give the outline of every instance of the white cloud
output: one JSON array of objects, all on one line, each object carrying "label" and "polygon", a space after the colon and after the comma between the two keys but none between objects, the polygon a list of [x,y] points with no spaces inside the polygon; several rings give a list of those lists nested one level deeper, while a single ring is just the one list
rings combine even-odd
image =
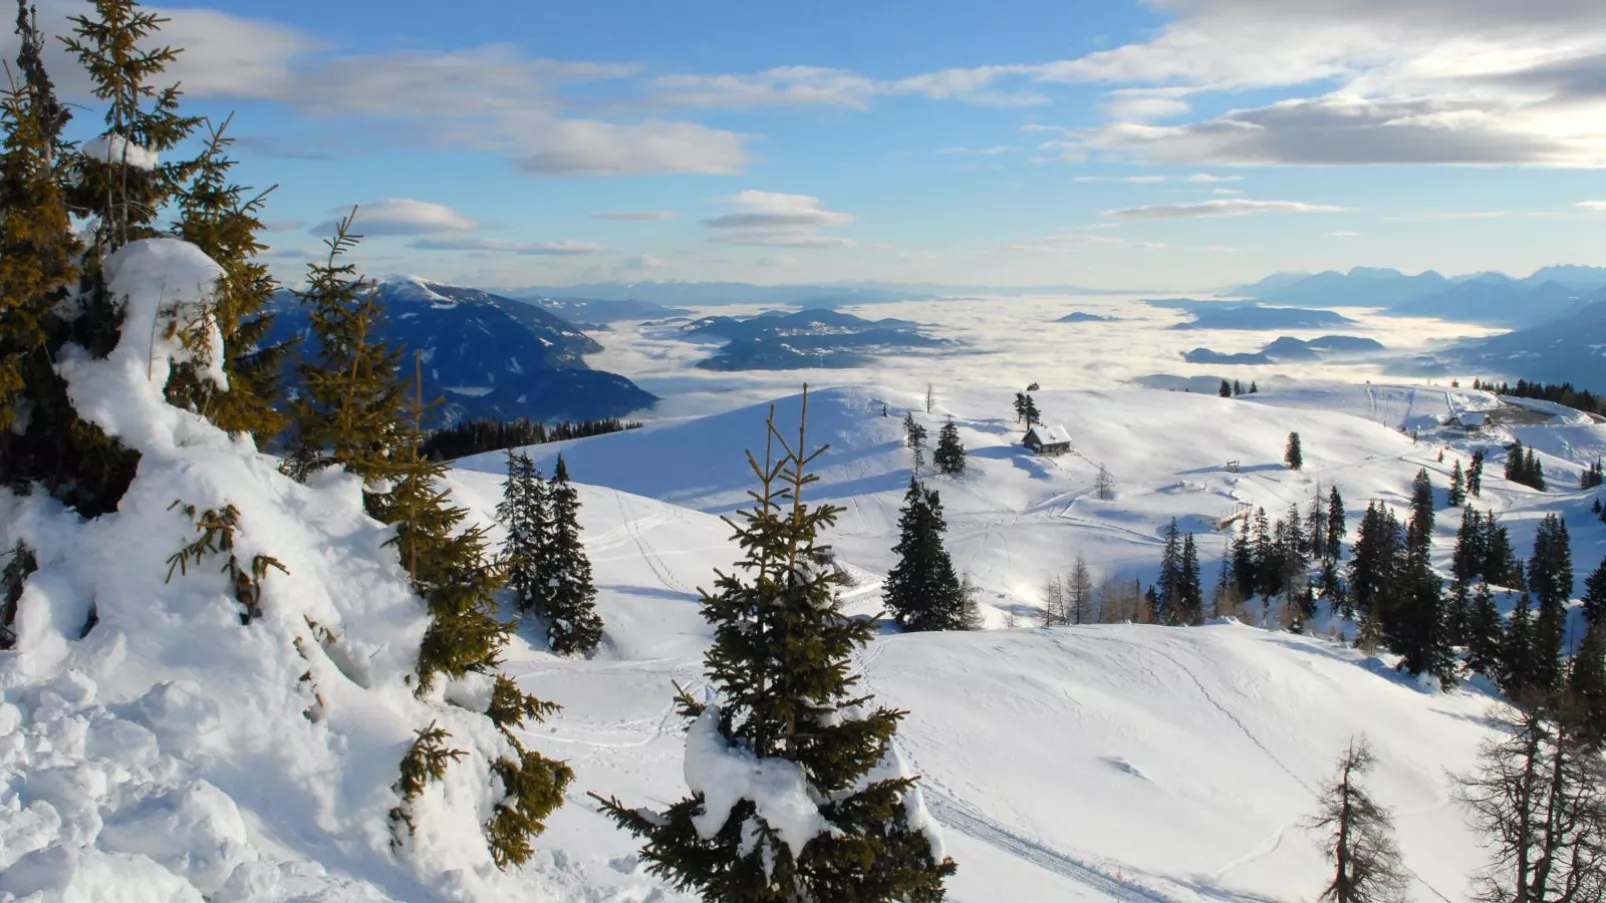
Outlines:
[{"label": "white cloud", "polygon": [[[443,204],[403,198],[391,198],[358,205],[353,231],[362,236],[408,236],[470,231],[480,226],[475,220]],[[310,231],[318,235],[332,234],[340,218],[349,213],[352,208],[342,207],[329,211],[337,217],[314,226]]]},{"label": "white cloud", "polygon": [[1606,201],[1585,201],[1579,202],[1574,206],[1587,210],[1594,211],[1606,211]]},{"label": "white cloud", "polygon": [[975,148],[958,146],[938,149],[935,153],[942,155],[969,155],[992,156],[1018,152],[1022,149],[1011,145],[996,145],[987,147]]},{"label": "white cloud", "polygon": [[804,248],[848,247],[856,244],[850,239],[822,234],[819,230],[825,227],[844,225],[854,221],[855,216],[825,209],[817,197],[750,190],[720,200],[735,206],[735,210],[706,219],[702,224],[715,231],[710,241],[728,244]]},{"label": "white cloud", "polygon": [[594,214],[594,218],[605,220],[632,221],[652,221],[673,219],[675,215],[674,211],[662,210],[638,210],[636,211],[613,211]]},{"label": "white cloud", "polygon": [[1192,106],[1185,98],[1189,89],[1167,88],[1135,88],[1111,91],[1105,95],[1102,106],[1107,115],[1119,119],[1135,121],[1148,121],[1173,118],[1189,112]]},{"label": "white cloud", "polygon": [[835,106],[866,111],[876,97],[907,95],[1004,108],[1033,106],[1050,103],[1050,98],[1038,92],[1027,90],[994,91],[992,84],[1002,76],[1026,71],[1028,67],[1002,66],[944,70],[889,80],[877,80],[849,70],[812,66],[784,66],[743,74],[683,74],[660,76],[650,81],[655,102],[674,106],[745,109],[769,106]]},{"label": "white cloud", "polygon": [[1142,219],[1198,218],[1236,216],[1263,213],[1314,213],[1341,212],[1348,209],[1340,206],[1286,201],[1268,201],[1234,198],[1226,198],[1195,203],[1146,205],[1107,211],[1103,214],[1109,216]]},{"label": "white cloud", "polygon": [[1093,247],[1110,248],[1128,248],[1162,250],[1170,248],[1166,243],[1130,240],[1119,237],[1083,231],[1085,232],[1060,233],[1044,236],[1028,244],[1005,245],[1001,250],[1012,253],[1057,253]]},{"label": "white cloud", "polygon": [[571,241],[539,242],[519,242],[488,238],[468,237],[467,238],[421,239],[409,243],[408,247],[423,250],[454,251],[482,251],[534,256],[579,256],[605,253],[609,250],[603,245],[591,242]]},{"label": "white cloud", "polygon": [[1326,237],[1341,238],[1346,238],[1361,237],[1361,233],[1355,231],[1345,230],[1340,230],[1325,233]]},{"label": "white cloud", "polygon": [[1222,176],[1206,173],[1196,173],[1184,176],[1159,175],[1107,176],[1075,176],[1072,181],[1080,183],[1121,183],[1146,184],[1174,182],[1179,183],[1220,183],[1241,181],[1243,176]]},{"label": "white cloud", "polygon": [[667,264],[662,259],[648,255],[639,255],[628,259],[621,263],[620,268],[627,270],[647,270],[664,268]]}]

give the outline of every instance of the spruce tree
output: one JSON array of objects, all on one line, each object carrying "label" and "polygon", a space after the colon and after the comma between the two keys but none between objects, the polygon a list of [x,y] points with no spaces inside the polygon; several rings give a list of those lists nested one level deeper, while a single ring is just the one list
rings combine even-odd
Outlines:
[{"label": "spruce tree", "polygon": [[1408,541],[1414,544],[1426,544],[1431,542],[1435,523],[1435,509],[1432,485],[1425,468],[1419,470],[1412,483],[1412,496],[1410,526]]},{"label": "spruce tree", "polygon": [[1567,694],[1580,728],[1592,745],[1606,744],[1606,625],[1592,623],[1588,627],[1571,660],[1568,673]]},{"label": "spruce tree", "polygon": [[1253,529],[1251,538],[1252,572],[1256,581],[1254,592],[1268,598],[1280,591],[1280,580],[1282,570],[1277,559],[1276,549],[1269,520],[1265,508],[1257,508],[1253,520]]},{"label": "spruce tree", "polygon": [[1499,675],[1502,655],[1502,628],[1501,617],[1489,586],[1480,582],[1473,591],[1470,610],[1463,628],[1463,641],[1466,647],[1468,667],[1473,672],[1494,676]]},{"label": "spruce tree", "polygon": [[1466,475],[1466,491],[1469,496],[1476,497],[1481,497],[1481,482],[1485,458],[1485,453],[1483,449],[1477,449],[1473,454]]},{"label": "spruce tree", "polygon": [[561,655],[590,655],[602,640],[603,622],[595,610],[595,591],[590,563],[580,539],[578,492],[570,481],[563,457],[559,454],[552,479],[545,488],[549,520],[544,535],[546,543],[540,550],[544,583],[537,587],[539,602],[537,612],[545,623],[548,641],[553,651]]},{"label": "spruce tree", "polygon": [[1181,608],[1182,574],[1182,543],[1178,521],[1173,517],[1162,531],[1163,544],[1160,568],[1155,587],[1157,600],[1155,614],[1158,623],[1174,625],[1186,622]]},{"label": "spruce tree", "polygon": [[1587,490],[1599,487],[1606,483],[1606,473],[1603,469],[1601,458],[1597,458],[1593,463],[1580,474],[1580,489]]},{"label": "spruce tree", "polygon": [[209,140],[192,179],[179,197],[179,218],[174,227],[176,236],[196,245],[225,271],[215,290],[214,319],[224,341],[224,355],[221,364],[229,385],[221,390],[197,378],[191,366],[173,373],[166,391],[169,401],[204,415],[229,433],[253,435],[260,447],[282,432],[288,419],[276,406],[281,393],[280,376],[288,346],[263,344],[274,317],[266,311],[277,285],[258,256],[266,248],[256,236],[263,227],[260,216],[268,191],[247,197],[247,189],[228,180],[234,163],[225,153],[234,140],[226,135],[228,121],[210,131]]},{"label": "spruce tree", "polygon": [[1249,519],[1245,517],[1240,523],[1240,529],[1233,541],[1231,552],[1232,565],[1231,570],[1238,599],[1244,602],[1257,594],[1260,583],[1250,539]]},{"label": "spruce tree", "polygon": [[1331,558],[1335,560],[1342,558],[1344,541],[1347,535],[1347,522],[1344,502],[1336,485],[1330,488],[1325,536],[1325,545]]},{"label": "spruce tree", "polygon": [[1240,381],[1235,379],[1232,384],[1232,392],[1233,396],[1239,396],[1243,394],[1243,388]]},{"label": "spruce tree", "polygon": [[1327,835],[1324,850],[1327,860],[1334,865],[1334,876],[1317,898],[1324,903],[1382,903],[1402,900],[1408,878],[1392,835],[1392,821],[1388,811],[1376,802],[1358,782],[1376,763],[1365,740],[1352,740],[1340,761],[1337,776],[1323,787],[1320,798],[1322,808],[1305,826]]},{"label": "spruce tree", "polygon": [[1223,398],[1229,398],[1233,396],[1232,387],[1228,380],[1222,378],[1218,392],[1219,396]]},{"label": "spruce tree", "polygon": [[1462,505],[1465,500],[1464,475],[1459,460],[1454,463],[1451,475],[1447,501],[1449,506],[1454,507]]},{"label": "spruce tree", "polygon": [[1538,459],[1534,451],[1530,447],[1525,454],[1524,471],[1527,484],[1540,491],[1546,491],[1547,487],[1542,464]]},{"label": "spruce tree", "polygon": [[1566,639],[1566,606],[1571,594],[1573,577],[1568,539],[1565,523],[1552,513],[1542,520],[1536,536],[1534,552],[1528,572],[1528,586],[1537,602],[1537,616],[1534,622],[1532,646],[1532,684],[1536,689],[1551,690],[1557,688],[1561,678],[1561,662]]},{"label": "spruce tree", "polygon": [[1309,546],[1310,554],[1313,560],[1324,561],[1328,559],[1327,538],[1325,524],[1325,514],[1322,508],[1321,484],[1317,483],[1310,507],[1304,518],[1304,530]]},{"label": "spruce tree", "polygon": [[1303,457],[1299,433],[1291,432],[1288,437],[1285,450],[1284,461],[1290,470],[1298,471],[1302,469],[1303,463]]},{"label": "spruce tree", "polygon": [[1404,547],[1402,531],[1391,510],[1371,504],[1362,518],[1349,568],[1348,586],[1352,606],[1361,617],[1376,616],[1380,621],[1388,619],[1387,611],[1400,589],[1398,582],[1401,576]]},{"label": "spruce tree", "polygon": [[1252,380],[1250,385],[1247,391],[1248,394],[1258,394],[1258,386],[1256,382]]},{"label": "spruce tree", "polygon": [[1014,397],[1013,406],[1018,424],[1024,421],[1026,413],[1026,394],[1023,392],[1016,392]]},{"label": "spruce tree", "polygon": [[1523,593],[1507,621],[1502,634],[1499,682],[1502,690],[1512,699],[1536,690],[1535,642],[1531,600],[1527,593]]},{"label": "spruce tree", "polygon": [[507,452],[507,478],[503,486],[503,497],[496,510],[497,519],[504,526],[505,538],[502,550],[503,565],[515,605],[521,613],[533,613],[542,600],[542,550],[547,544],[546,534],[547,524],[543,484],[538,471],[527,454],[515,454],[510,448]]},{"label": "spruce tree", "polygon": [[1028,393],[1025,397],[1024,409],[1026,425],[1029,430],[1033,425],[1038,425],[1042,423],[1041,414],[1035,403],[1035,399]]},{"label": "spruce tree", "polygon": [[1585,581],[1585,590],[1582,600],[1582,609],[1591,624],[1602,622],[1606,611],[1606,557]]},{"label": "spruce tree", "polygon": [[950,418],[940,430],[937,446],[933,454],[933,461],[940,474],[950,476],[956,476],[963,473],[966,467],[966,451],[960,440],[956,426]]},{"label": "spruce tree", "polygon": [[[792,442],[770,421],[765,456],[748,458],[760,486],[753,505],[733,527],[744,556],[736,573],[718,573],[715,594],[703,593],[704,616],[714,628],[714,641],[704,660],[716,700],[702,704],[682,690],[679,710],[690,719],[686,771],[692,795],[659,812],[627,807],[616,799],[601,800],[607,816],[646,842],[642,854],[651,872],[678,889],[718,903],[787,903],[798,900],[930,903],[944,899],[943,880],[956,869],[951,859],[938,860],[927,833],[909,822],[907,800],[916,780],[899,774],[892,741],[903,712],[874,705],[849,670],[853,652],[871,641],[873,623],[844,615],[835,591],[841,578],[829,566],[818,532],[833,525],[840,510],[830,505],[807,508],[802,493],[816,478],[806,470],[821,451],[808,452],[805,418]],[[796,790],[783,801],[726,784],[731,767],[739,764],[751,774],[785,775]],[[791,830],[800,820],[790,809],[778,824],[776,805],[810,807],[807,833]]]},{"label": "spruce tree", "polygon": [[899,520],[900,540],[893,550],[898,561],[885,579],[883,600],[901,628],[911,631],[959,629],[961,603],[958,578],[942,540],[945,529],[939,495],[911,479]]},{"label": "spruce tree", "polygon": [[1188,625],[1197,625],[1203,621],[1203,593],[1198,555],[1193,533],[1189,533],[1184,536],[1181,555],[1178,591],[1177,589],[1179,622]]},{"label": "spruce tree", "polygon": [[1497,517],[1491,510],[1484,519],[1485,539],[1483,546],[1486,556],[1482,572],[1486,581],[1494,585],[1521,590],[1525,583],[1521,565],[1517,558],[1506,527],[1498,522]]}]

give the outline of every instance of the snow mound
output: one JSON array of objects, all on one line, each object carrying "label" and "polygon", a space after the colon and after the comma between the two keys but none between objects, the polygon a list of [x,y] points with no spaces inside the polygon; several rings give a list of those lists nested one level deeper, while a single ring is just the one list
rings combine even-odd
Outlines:
[{"label": "snow mound", "polygon": [[[194,247],[171,239],[131,243],[107,261],[109,285],[127,304],[120,345],[102,361],[70,348],[59,366],[80,413],[142,454],[138,472],[115,512],[86,521],[40,492],[22,496],[0,489],[0,550],[26,542],[39,562],[18,603],[16,647],[0,659],[0,899],[124,901],[455,900],[531,894],[529,885],[494,868],[482,829],[501,795],[488,770],[510,747],[484,716],[443,701],[476,698],[472,687],[445,686],[421,700],[410,680],[428,618],[393,550],[384,545],[393,533],[363,514],[360,480],[333,470],[304,486],[280,474],[275,460],[161,399],[167,372],[184,348],[161,325],[164,316],[202,325],[215,356],[221,349],[203,315],[217,267]],[[398,798],[392,787],[415,732],[434,722],[451,733],[450,746],[466,753],[411,806],[419,830],[394,850],[387,814]],[[250,571],[260,566],[260,612],[248,621],[229,569]],[[206,515],[228,525],[233,539],[182,557]]]},{"label": "snow mound", "polygon": [[120,164],[146,171],[154,171],[159,164],[159,156],[157,152],[133,143],[122,136],[111,133],[107,133],[85,142],[78,150],[85,156],[102,162]]}]

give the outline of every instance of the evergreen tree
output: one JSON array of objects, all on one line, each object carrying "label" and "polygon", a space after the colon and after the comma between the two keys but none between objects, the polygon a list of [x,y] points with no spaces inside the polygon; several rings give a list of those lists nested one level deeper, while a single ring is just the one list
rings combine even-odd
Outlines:
[{"label": "evergreen tree", "polygon": [[1325,544],[1329,555],[1335,560],[1342,558],[1344,541],[1347,535],[1347,524],[1344,503],[1336,485],[1330,488],[1326,528]]},{"label": "evergreen tree", "polygon": [[918,475],[924,464],[924,443],[927,437],[927,429],[915,419],[912,411],[906,413],[904,424],[905,438],[906,444],[912,451],[913,459],[912,472]]},{"label": "evergreen tree", "polygon": [[950,418],[940,430],[937,446],[933,455],[933,461],[940,474],[954,476],[964,473],[966,466],[966,451],[960,440],[956,426]]},{"label": "evergreen tree", "polygon": [[1410,526],[1407,542],[1413,545],[1425,545],[1431,543],[1435,522],[1435,510],[1432,485],[1425,468],[1419,470],[1413,481]]},{"label": "evergreen tree", "polygon": [[1505,461],[1504,475],[1507,480],[1519,483],[1526,483],[1524,448],[1520,439],[1515,439],[1507,454]]},{"label": "evergreen tree", "polygon": [[1471,595],[1473,586],[1479,581],[1486,552],[1483,546],[1485,536],[1482,515],[1470,506],[1464,509],[1451,561],[1450,628],[1452,642],[1465,642],[1468,620],[1471,613]]},{"label": "evergreen tree", "polygon": [[1456,680],[1456,665],[1448,627],[1441,579],[1431,570],[1427,549],[1412,545],[1407,551],[1403,572],[1404,583],[1394,603],[1384,608],[1382,622],[1385,638],[1391,651],[1401,656],[1401,666],[1415,676],[1425,673],[1436,676],[1447,690]]},{"label": "evergreen tree", "polygon": [[1258,594],[1268,598],[1280,592],[1281,588],[1279,584],[1282,570],[1277,559],[1277,552],[1268,518],[1264,508],[1257,508],[1254,515],[1251,542],[1252,567],[1251,572],[1255,578],[1254,594]]},{"label": "evergreen tree", "polygon": [[1252,381],[1247,391],[1249,395],[1250,394],[1258,394],[1258,387],[1255,381]]},{"label": "evergreen tree", "polygon": [[1203,621],[1203,593],[1197,549],[1192,532],[1184,537],[1181,555],[1179,581],[1177,592],[1178,600],[1177,610],[1179,623],[1195,626]]},{"label": "evergreen tree", "polygon": [[1583,491],[1599,487],[1606,483],[1606,471],[1603,471],[1601,458],[1597,458],[1595,462],[1582,472],[1580,479],[1580,487]]},{"label": "evergreen tree", "polygon": [[1522,593],[1503,630],[1500,657],[1499,684],[1508,697],[1516,698],[1533,691],[1536,686],[1535,642],[1531,600],[1527,593]]},{"label": "evergreen tree", "polygon": [[615,799],[600,800],[611,819],[646,842],[642,854],[652,872],[679,890],[724,903],[785,903],[798,900],[933,903],[944,898],[943,880],[956,869],[951,860],[937,861],[925,833],[907,820],[905,798],[915,791],[915,778],[883,775],[898,761],[891,744],[903,712],[873,705],[873,698],[859,694],[850,666],[854,651],[868,643],[875,629],[871,621],[846,617],[836,596],[838,573],[827,567],[818,532],[833,525],[840,510],[830,505],[806,508],[801,493],[815,478],[806,469],[820,452],[809,453],[802,425],[794,444],[781,435],[771,416],[767,445],[780,445],[781,457],[749,458],[760,485],[752,509],[741,512],[736,538],[743,551],[740,573],[718,574],[715,594],[703,594],[704,615],[716,632],[704,664],[718,701],[704,704],[681,692],[680,711],[693,721],[688,738],[688,764],[737,755],[800,778],[819,813],[820,829],[805,838],[782,836],[753,798],[738,798],[690,767],[691,795],[661,812],[630,808]]},{"label": "evergreen tree", "polygon": [[1026,401],[1027,397],[1025,392],[1016,392],[1014,399],[1014,410],[1018,423],[1024,422],[1027,408]]},{"label": "evergreen tree", "polygon": [[192,365],[184,365],[170,377],[166,397],[175,404],[203,414],[227,432],[252,434],[261,446],[283,431],[288,418],[275,407],[281,392],[280,376],[288,346],[262,344],[274,318],[266,311],[277,285],[257,255],[267,248],[256,237],[263,226],[259,217],[268,192],[246,197],[246,189],[228,180],[234,162],[225,155],[233,139],[226,136],[228,121],[213,129],[192,180],[178,199],[180,217],[173,230],[177,236],[196,245],[225,271],[215,290],[214,318],[225,344],[221,365],[229,385],[221,390],[198,378]]},{"label": "evergreen tree", "polygon": [[1566,640],[1566,605],[1571,593],[1573,578],[1568,538],[1565,523],[1553,514],[1547,514],[1541,523],[1537,532],[1534,551],[1528,571],[1528,586],[1537,602],[1537,612],[1532,637],[1532,687],[1545,690],[1557,689],[1562,676],[1560,663]]},{"label": "evergreen tree", "polygon": [[1031,429],[1035,425],[1039,425],[1042,423],[1041,414],[1035,403],[1035,399],[1028,393],[1025,397],[1024,411],[1027,430]]},{"label": "evergreen tree", "polygon": [[516,454],[510,449],[507,453],[507,478],[503,485],[503,497],[496,510],[496,517],[505,530],[502,558],[508,587],[520,612],[533,612],[539,604],[541,596],[541,553],[548,542],[546,538],[547,522],[543,484],[538,471],[527,454]]},{"label": "evergreen tree", "polygon": [[1155,613],[1157,622],[1172,625],[1185,623],[1181,608],[1181,594],[1183,578],[1182,543],[1178,521],[1173,517],[1162,532],[1163,544],[1161,563],[1155,589],[1157,599]]},{"label": "evergreen tree", "polygon": [[1284,461],[1290,470],[1298,471],[1302,469],[1303,459],[1300,438],[1298,432],[1290,432],[1285,450]]},{"label": "evergreen tree", "polygon": [[1100,463],[1095,477],[1094,488],[1095,497],[1104,501],[1113,500],[1115,491],[1115,482],[1113,476],[1104,464]]},{"label": "evergreen tree", "polygon": [[1232,397],[1233,393],[1231,384],[1226,379],[1222,379],[1218,393],[1221,398],[1228,398]]},{"label": "evergreen tree", "polygon": [[1397,593],[1404,547],[1401,527],[1390,510],[1371,504],[1362,518],[1349,569],[1348,587],[1353,608],[1362,617],[1371,615],[1386,621],[1386,611]]},{"label": "evergreen tree", "polygon": [[1318,898],[1322,903],[1379,903],[1402,900],[1408,879],[1392,836],[1392,822],[1387,810],[1375,802],[1358,781],[1376,764],[1368,746],[1362,739],[1352,741],[1340,760],[1337,776],[1322,788],[1320,812],[1305,825],[1310,829],[1324,832],[1327,838],[1324,849],[1327,860],[1335,866],[1334,876]]},{"label": "evergreen tree", "polygon": [[1454,463],[1451,475],[1447,501],[1449,506],[1454,507],[1462,505],[1465,500],[1464,475],[1459,460]]},{"label": "evergreen tree", "polygon": [[900,540],[893,550],[898,559],[885,581],[883,595],[886,606],[902,629],[913,631],[959,629],[960,600],[958,578],[941,538],[946,529],[938,494],[911,479],[899,520]]},{"label": "evergreen tree", "polygon": [[1606,611],[1606,557],[1585,581],[1585,593],[1582,598],[1582,609],[1591,624],[1602,622]]},{"label": "evergreen tree", "polygon": [[1590,623],[1572,658],[1568,674],[1567,694],[1580,729],[1591,745],[1598,746],[1606,741],[1606,625]]},{"label": "evergreen tree", "polygon": [[537,589],[541,601],[537,611],[544,621],[550,648],[559,655],[590,655],[602,640],[603,622],[595,610],[595,591],[590,563],[580,539],[578,492],[570,481],[563,457],[559,454],[552,479],[545,489],[549,526],[544,532],[545,546],[540,549],[541,573],[546,579]]},{"label": "evergreen tree", "polygon": [[1328,559],[1322,562],[1320,585],[1322,596],[1327,602],[1331,610],[1347,618],[1353,617],[1353,610],[1349,602],[1335,561]]},{"label": "evergreen tree", "polygon": [[1473,591],[1470,611],[1463,629],[1463,640],[1467,650],[1468,667],[1472,672],[1495,676],[1500,673],[1502,654],[1502,628],[1500,614],[1487,584],[1479,583]]},{"label": "evergreen tree", "polygon": [[1496,515],[1492,511],[1484,518],[1485,540],[1483,547],[1487,556],[1481,570],[1485,580],[1494,585],[1521,590],[1525,583],[1521,565],[1517,558],[1506,527],[1499,523]]},{"label": "evergreen tree", "polygon": [[1528,449],[1525,456],[1524,471],[1527,477],[1526,481],[1531,487],[1541,491],[1546,491],[1547,486],[1542,464],[1532,449]]},{"label": "evergreen tree", "polygon": [[1240,523],[1240,529],[1233,541],[1231,552],[1232,565],[1231,569],[1237,596],[1240,600],[1248,600],[1257,593],[1260,582],[1256,567],[1253,549],[1251,545],[1249,520],[1246,516]]},{"label": "evergreen tree", "polygon": [[1484,449],[1479,449],[1474,452],[1466,474],[1465,484],[1467,494],[1473,497],[1481,497],[1481,480],[1483,472],[1485,457]]},{"label": "evergreen tree", "polygon": [[1235,397],[1243,394],[1243,389],[1241,383],[1235,379],[1232,385],[1232,393]]},{"label": "evergreen tree", "polygon": [[1325,525],[1325,516],[1322,506],[1322,498],[1319,482],[1315,488],[1310,507],[1304,518],[1304,532],[1308,543],[1311,558],[1323,562],[1328,558],[1327,539]]}]

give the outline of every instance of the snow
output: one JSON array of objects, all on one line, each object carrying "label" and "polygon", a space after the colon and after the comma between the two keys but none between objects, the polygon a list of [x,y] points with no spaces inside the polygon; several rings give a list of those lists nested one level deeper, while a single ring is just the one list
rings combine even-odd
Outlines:
[{"label": "snow", "polygon": [[743,799],[754,802],[757,815],[786,843],[795,860],[809,841],[829,830],[829,823],[819,811],[814,792],[801,766],[792,760],[756,757],[751,751],[729,745],[719,731],[720,707],[711,704],[688,728],[684,766],[685,780],[693,794],[704,794],[703,811],[693,818],[693,824],[701,838],[711,840],[725,825],[733,808]]},{"label": "snow", "polygon": [[80,153],[87,157],[104,162],[121,164],[145,171],[153,171],[159,164],[159,155],[155,152],[129,141],[121,135],[106,133],[84,143],[80,148]]},{"label": "snow", "polygon": [[[709,633],[696,592],[740,557],[722,515],[748,503],[744,449],[762,440],[767,405],[528,449],[545,472],[561,451],[579,488],[581,521],[607,634],[593,659],[553,657],[533,626],[522,629],[503,666],[525,689],[566,709],[519,739],[576,769],[576,783],[524,869],[503,874],[490,863],[480,829],[499,793],[482,775],[505,744],[482,717],[489,677],[450,682],[424,700],[406,683],[426,621],[381,527],[363,515],[358,481],[334,470],[303,486],[280,476],[274,459],[161,402],[161,385],[180,348],[160,338],[158,307],[203,311],[207,266],[193,248],[161,240],[131,245],[114,278],[139,324],[104,362],[69,351],[60,363],[75,404],[144,455],[118,512],[84,522],[41,494],[0,493],[0,549],[25,538],[40,558],[20,605],[18,650],[0,657],[0,901],[549,901],[691,903],[648,872],[635,843],[583,797],[590,790],[656,809],[691,788],[704,791],[712,821],[745,796],[794,851],[824,828],[806,774],[725,745],[708,714],[689,724],[675,714],[674,686],[699,694]],[[1318,846],[1300,826],[1349,737],[1367,735],[1379,761],[1368,786],[1393,812],[1416,899],[1463,900],[1484,854],[1450,795],[1449,774],[1471,768],[1497,702],[1473,686],[1438,694],[1337,643],[1223,621],[1195,629],[1126,625],[880,636],[856,655],[855,668],[877,703],[908,711],[894,748],[868,779],[919,774],[903,815],[960,865],[948,895],[953,902],[1310,900],[1326,875]],[[1567,517],[1579,581],[1606,552],[1606,533],[1573,478],[1606,444],[1606,427],[1573,419],[1497,428],[1482,436],[1438,426],[1454,413],[1499,410],[1501,400],[1465,389],[1311,384],[1235,398],[1141,390],[1035,392],[1037,406],[1077,437],[1075,453],[1049,461],[1024,450],[1006,388],[949,390],[929,416],[920,397],[865,385],[812,394],[810,440],[828,444],[807,497],[846,508],[826,538],[855,582],[843,590],[851,613],[877,613],[910,462],[900,423],[906,410],[933,429],[952,416],[970,456],[962,478],[926,477],[942,494],[954,562],[977,582],[991,626],[1035,616],[1042,580],[1084,554],[1096,577],[1152,578],[1169,519],[1199,533],[1207,570],[1223,546],[1206,532],[1247,504],[1278,514],[1338,485],[1354,519],[1370,500],[1405,505],[1412,475],[1425,467],[1442,493],[1452,466],[1489,447],[1484,497],[1524,551],[1544,511]],[[236,555],[272,554],[288,568],[265,579],[262,618],[244,627],[217,558],[166,581],[166,559],[195,534],[175,499],[203,510],[233,503],[241,513]],[[399,856],[385,827],[397,765],[415,730],[437,720],[470,755],[414,805],[420,831]],[[487,524],[501,490],[501,452],[463,460],[446,480],[455,500]],[[1500,479],[1500,443],[1512,436],[1539,450],[1556,490],[1542,494]],[[1280,461],[1288,432],[1301,433],[1307,468],[1292,473]],[[1441,509],[1435,555],[1444,564],[1457,519]],[[1092,497],[1099,463],[1116,476],[1117,500]],[[795,422],[799,399],[777,399],[778,421]],[[308,619],[339,639],[326,647]]]},{"label": "snow", "polygon": [[1043,445],[1058,444],[1067,444],[1071,442],[1069,432],[1062,426],[1035,425],[1028,431],[1027,436],[1035,436],[1038,442]]}]

